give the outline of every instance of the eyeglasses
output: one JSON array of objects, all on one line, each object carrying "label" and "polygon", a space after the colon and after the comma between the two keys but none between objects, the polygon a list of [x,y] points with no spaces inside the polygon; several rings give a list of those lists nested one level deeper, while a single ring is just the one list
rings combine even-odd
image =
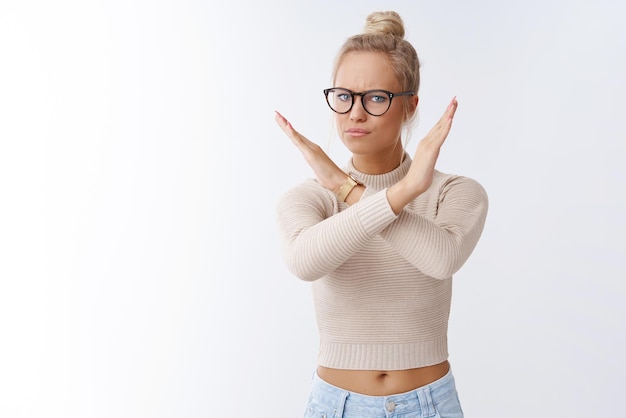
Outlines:
[{"label": "eyeglasses", "polygon": [[397,96],[414,96],[415,92],[408,92],[394,93],[384,90],[371,90],[358,93],[342,88],[330,88],[323,90],[328,106],[335,112],[341,114],[347,113],[352,109],[355,100],[355,96],[361,96],[361,102],[366,112],[373,116],[380,116],[386,113],[390,108],[392,99]]}]

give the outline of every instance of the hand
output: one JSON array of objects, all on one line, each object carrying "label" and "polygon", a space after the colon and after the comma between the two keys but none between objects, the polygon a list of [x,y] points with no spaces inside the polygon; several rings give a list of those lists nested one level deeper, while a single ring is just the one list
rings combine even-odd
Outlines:
[{"label": "hand", "polygon": [[453,118],[457,108],[458,104],[455,96],[450,103],[444,114],[441,118],[424,138],[419,143],[414,157],[408,172],[405,177],[393,186],[388,189],[387,196],[389,202],[394,212],[398,214],[406,205],[428,189],[432,183],[435,165],[441,148],[450,130]]},{"label": "hand", "polygon": [[275,119],[278,124],[286,135],[287,135],[300,151],[304,157],[306,161],[311,167],[321,185],[331,191],[336,192],[346,179],[346,175],[327,155],[320,146],[314,143],[296,131],[288,121],[278,112],[276,112]]},{"label": "hand", "polygon": [[432,182],[435,165],[439,155],[440,150],[450,130],[454,115],[458,106],[457,98],[454,97],[442,117],[419,143],[409,171],[406,176],[409,183],[419,195],[428,189]]}]

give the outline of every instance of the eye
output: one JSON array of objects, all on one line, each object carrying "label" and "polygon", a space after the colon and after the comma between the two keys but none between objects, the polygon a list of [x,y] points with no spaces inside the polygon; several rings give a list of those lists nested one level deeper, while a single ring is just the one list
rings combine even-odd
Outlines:
[{"label": "eye", "polygon": [[341,92],[337,91],[339,92],[335,92],[335,97],[336,95],[337,100],[344,102],[352,101],[351,100],[351,94],[346,92]]},{"label": "eye", "polygon": [[377,104],[382,104],[386,103],[389,99],[389,97],[385,94],[381,92],[372,92],[367,95],[367,100],[370,102]]}]

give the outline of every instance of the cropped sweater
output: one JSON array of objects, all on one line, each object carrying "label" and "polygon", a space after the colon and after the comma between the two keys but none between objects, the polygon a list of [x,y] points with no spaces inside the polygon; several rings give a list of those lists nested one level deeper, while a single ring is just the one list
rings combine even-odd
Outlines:
[{"label": "cropped sweater", "polygon": [[401,370],[438,364],[448,358],[447,333],[451,299],[452,275],[457,272],[472,252],[482,232],[487,212],[488,202],[486,193],[480,184],[470,178],[436,172],[431,187],[411,202],[396,216],[386,198],[386,190],[406,175],[412,161],[406,154],[403,163],[393,171],[378,175],[360,173],[351,163],[344,169],[367,187],[360,200],[351,206],[337,200],[334,194],[312,179],[294,187],[280,198],[277,208],[278,226],[282,241],[283,256],[290,271],[296,276],[311,283],[320,340],[318,364],[331,368],[361,370]]}]

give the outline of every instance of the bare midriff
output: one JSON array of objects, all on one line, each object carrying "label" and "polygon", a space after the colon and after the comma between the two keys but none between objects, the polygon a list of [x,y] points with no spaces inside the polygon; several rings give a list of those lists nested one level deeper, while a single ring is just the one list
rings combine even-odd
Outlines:
[{"label": "bare midriff", "polygon": [[332,385],[349,391],[372,396],[385,396],[407,392],[429,384],[441,378],[447,374],[450,368],[449,362],[447,360],[436,365],[405,370],[383,371],[361,370],[348,370],[327,368],[319,365],[317,371],[321,379]]}]

